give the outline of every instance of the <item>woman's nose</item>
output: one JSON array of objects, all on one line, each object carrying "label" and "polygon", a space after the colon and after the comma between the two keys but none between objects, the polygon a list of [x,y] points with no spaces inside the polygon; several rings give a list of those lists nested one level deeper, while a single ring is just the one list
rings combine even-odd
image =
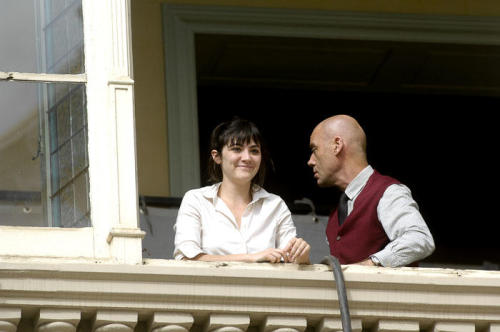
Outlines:
[{"label": "woman's nose", "polygon": [[250,153],[248,149],[243,149],[241,156],[241,157],[243,160],[247,160],[250,159]]}]

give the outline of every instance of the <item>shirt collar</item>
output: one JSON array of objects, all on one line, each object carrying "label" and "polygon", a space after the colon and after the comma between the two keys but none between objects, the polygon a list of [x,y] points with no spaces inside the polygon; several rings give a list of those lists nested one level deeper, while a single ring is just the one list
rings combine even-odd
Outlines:
[{"label": "shirt collar", "polygon": [[254,185],[254,189],[252,197],[252,200],[250,204],[252,204],[262,199],[264,199],[270,196],[270,194],[263,188],[257,185]]},{"label": "shirt collar", "polygon": [[209,186],[207,186],[203,188],[202,193],[203,196],[208,199],[211,199],[214,205],[216,204],[217,200],[217,194],[221,183],[220,182]]},{"label": "shirt collar", "polygon": [[369,178],[373,173],[374,172],[373,168],[369,165],[363,169],[349,184],[346,188],[345,192],[346,194],[349,198],[351,200],[357,196],[364,187],[366,184]]},{"label": "shirt collar", "polygon": [[[221,184],[221,182],[206,187],[204,187],[202,193],[203,196],[208,199],[211,199],[213,204],[216,205],[218,198],[218,191]],[[265,198],[270,196],[270,195],[266,190],[261,187],[257,185],[254,185],[254,190],[250,204],[253,204],[261,199],[265,199]]]}]

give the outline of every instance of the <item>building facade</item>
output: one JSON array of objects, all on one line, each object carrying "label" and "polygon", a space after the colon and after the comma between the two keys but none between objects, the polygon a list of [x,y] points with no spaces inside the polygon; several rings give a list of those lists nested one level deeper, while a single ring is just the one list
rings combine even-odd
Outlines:
[{"label": "building facade", "polygon": [[[339,303],[331,268],[318,264],[308,266],[229,263],[182,262],[144,258],[143,241],[146,233],[139,225],[139,196],[181,196],[186,189],[201,185],[196,94],[195,34],[229,34],[311,38],[360,36],[381,40],[464,42],[492,46],[500,45],[498,7],[487,1],[466,2],[461,6],[419,1],[369,4],[342,2],[332,4],[289,2],[214,1],[207,4],[150,0],[46,1],[23,4],[3,1],[1,39],[7,47],[0,50],[0,94],[5,102],[0,111],[1,196],[0,245],[0,331],[243,331],[247,330],[282,331],[342,330]],[[500,272],[430,268],[407,268],[395,269],[343,266],[353,330],[360,331],[500,331]]]}]

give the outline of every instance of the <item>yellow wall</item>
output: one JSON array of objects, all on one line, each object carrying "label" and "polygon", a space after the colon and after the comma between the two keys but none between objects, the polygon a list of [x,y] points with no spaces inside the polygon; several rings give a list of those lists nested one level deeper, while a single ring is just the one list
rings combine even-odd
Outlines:
[{"label": "yellow wall", "polygon": [[217,5],[299,9],[307,9],[402,13],[451,15],[500,16],[500,7],[499,0],[346,0],[327,1],[311,0],[306,1],[292,0],[189,0],[132,0],[132,28],[135,89],[135,96],[138,161],[139,193],[143,195],[162,196],[168,196],[168,170],[166,106],[164,79],[164,63],[162,43],[162,28],[161,3]]},{"label": "yellow wall", "polygon": [[168,165],[166,107],[164,76],[164,59],[162,45],[162,22],[160,4],[156,1],[148,1],[132,0],[132,39],[135,88],[135,100],[138,178],[139,194],[153,196],[168,196]]},{"label": "yellow wall", "polygon": [[41,191],[41,181],[40,158],[32,159],[36,154],[38,147],[38,115],[36,111],[30,117],[18,125],[9,132],[0,137],[0,190],[15,191]]}]

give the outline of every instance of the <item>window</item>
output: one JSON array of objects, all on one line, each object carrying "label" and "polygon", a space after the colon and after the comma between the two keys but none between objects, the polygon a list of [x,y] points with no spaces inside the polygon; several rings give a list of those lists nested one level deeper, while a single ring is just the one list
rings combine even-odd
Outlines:
[{"label": "window", "polygon": [[90,226],[90,216],[87,142],[88,136],[83,40],[82,0],[11,1],[0,0],[0,39],[3,43],[0,53],[0,148],[0,225],[30,226],[81,227]]}]

